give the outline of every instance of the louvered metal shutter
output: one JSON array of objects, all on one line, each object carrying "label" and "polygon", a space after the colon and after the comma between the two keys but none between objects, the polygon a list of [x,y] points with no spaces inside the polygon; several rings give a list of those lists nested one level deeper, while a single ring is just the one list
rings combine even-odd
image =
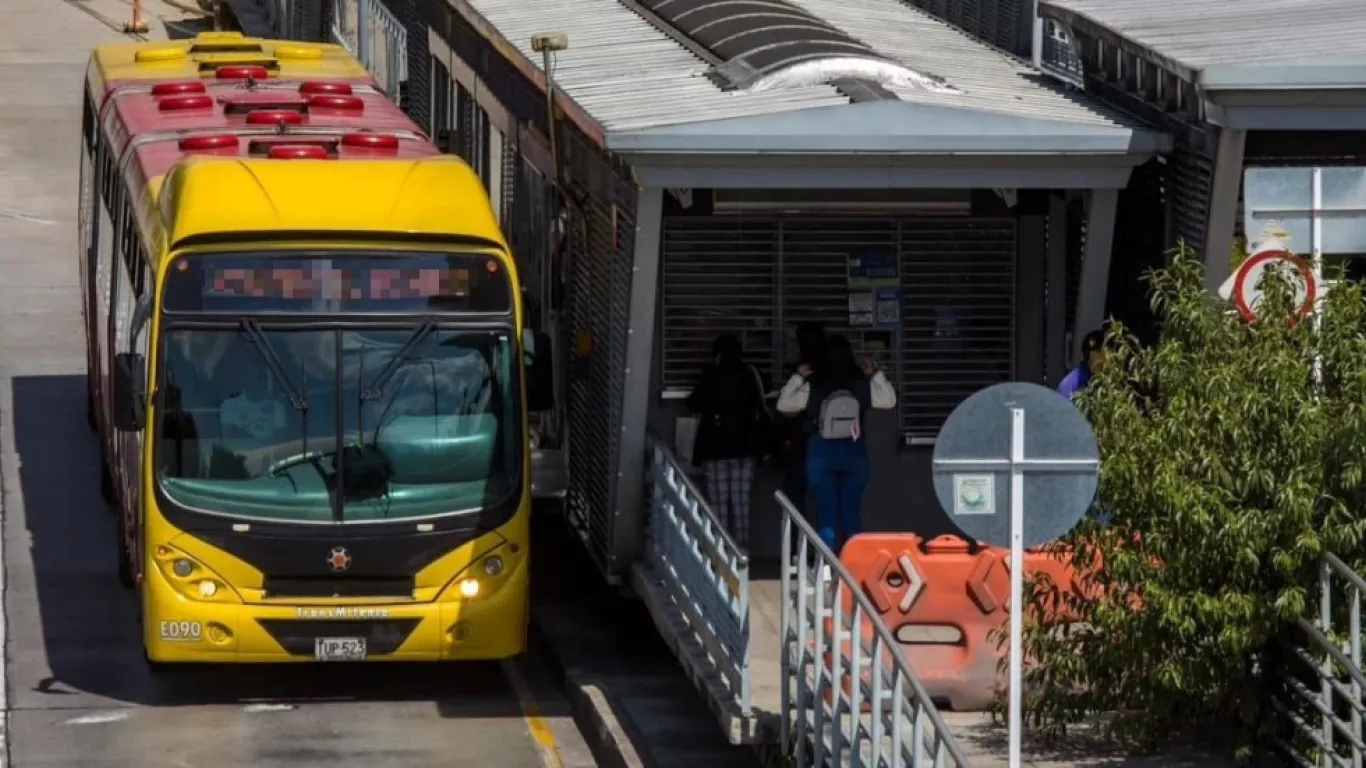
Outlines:
[{"label": "louvered metal shutter", "polygon": [[844,218],[788,217],[783,222],[782,255],[783,304],[786,316],[783,352],[792,360],[796,357],[795,327],[802,321],[819,321],[829,333],[845,335],[850,340],[856,355],[872,357],[894,382],[898,375],[896,332],[850,326],[849,258],[875,254],[891,256],[895,260],[898,255],[897,221],[889,218]]},{"label": "louvered metal shutter", "polygon": [[570,522],[585,539],[590,552],[606,572],[616,573],[618,550],[614,539],[615,495],[620,442],[620,430],[634,254],[633,188],[617,179],[613,202],[591,197],[582,213],[571,216],[570,287],[568,298],[572,340],[587,334],[593,339],[592,352],[582,359],[571,342],[570,424],[568,510]]},{"label": "louvered metal shutter", "polygon": [[1202,251],[1205,243],[1205,233],[1212,191],[1212,160],[1208,155],[1187,146],[1178,146],[1172,155],[1168,165],[1170,177],[1172,228],[1175,239],[1183,241],[1197,251]]},{"label": "louvered metal shutter", "polygon": [[[1014,219],[847,217],[732,217],[671,218],[665,225],[663,379],[666,388],[689,388],[710,356],[710,341],[721,332],[744,334],[748,358],[772,381],[779,384],[796,355],[795,328],[802,321],[816,321],[849,338],[858,354],[872,356],[900,386],[901,425],[912,436],[931,437],[958,402],[982,386],[1010,379],[1013,365],[1015,230]],[[884,254],[895,257],[903,293],[901,330],[884,330],[850,326],[848,272],[850,256]]]},{"label": "louvered metal shutter", "polygon": [[780,327],[781,308],[775,313],[778,284],[779,223],[774,219],[739,217],[675,217],[664,221],[663,258],[663,386],[667,389],[690,389],[703,366],[711,360],[711,345],[716,336],[725,332],[740,335],[748,362],[756,365],[769,381],[780,362],[775,328]]},{"label": "louvered metal shutter", "polygon": [[900,400],[903,432],[916,437],[934,437],[951,411],[968,396],[985,386],[1010,380],[1013,374],[1014,344],[1016,228],[1014,219],[965,218],[961,219],[906,219],[901,224],[901,279],[904,292]]}]

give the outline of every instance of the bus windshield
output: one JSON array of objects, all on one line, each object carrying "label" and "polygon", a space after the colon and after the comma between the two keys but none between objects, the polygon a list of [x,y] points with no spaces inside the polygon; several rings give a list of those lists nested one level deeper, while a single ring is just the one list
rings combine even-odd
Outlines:
[{"label": "bus windshield", "polygon": [[172,329],[165,331],[158,402],[157,467],[159,485],[172,502],[190,510],[285,522],[357,522],[414,518],[479,510],[507,500],[520,486],[520,416],[513,339],[509,328],[459,329],[428,322],[364,330],[303,328],[252,322],[210,328]]}]

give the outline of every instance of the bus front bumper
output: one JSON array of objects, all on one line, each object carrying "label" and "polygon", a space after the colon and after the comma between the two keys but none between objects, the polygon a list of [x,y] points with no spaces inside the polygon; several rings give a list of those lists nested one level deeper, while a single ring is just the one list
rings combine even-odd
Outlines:
[{"label": "bus front bumper", "polygon": [[487,596],[427,603],[365,604],[346,603],[268,604],[189,600],[176,592],[155,569],[148,569],[143,587],[144,611],[144,640],[149,660],[160,662],[216,663],[347,661],[421,661],[502,659],[522,654],[526,645],[527,597],[525,577],[512,579]]}]

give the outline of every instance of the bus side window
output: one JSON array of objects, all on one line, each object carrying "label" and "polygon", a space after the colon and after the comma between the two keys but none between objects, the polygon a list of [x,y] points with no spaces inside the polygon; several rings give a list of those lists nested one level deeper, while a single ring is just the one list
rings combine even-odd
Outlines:
[{"label": "bus side window", "polygon": [[130,273],[132,277],[134,296],[142,301],[148,284],[148,267],[149,261],[140,231],[134,226],[134,248],[130,255]]}]

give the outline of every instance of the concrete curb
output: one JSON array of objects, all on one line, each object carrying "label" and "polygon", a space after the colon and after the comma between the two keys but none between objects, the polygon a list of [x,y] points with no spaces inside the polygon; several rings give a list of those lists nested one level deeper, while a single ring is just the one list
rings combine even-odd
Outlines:
[{"label": "concrete curb", "polygon": [[557,651],[556,645],[541,629],[533,616],[529,631],[533,645],[541,652],[551,673],[562,687],[571,709],[575,723],[598,764],[607,768],[645,768],[649,763],[641,756],[629,734],[630,726],[622,707],[616,705],[609,689],[597,678],[567,667]]}]

